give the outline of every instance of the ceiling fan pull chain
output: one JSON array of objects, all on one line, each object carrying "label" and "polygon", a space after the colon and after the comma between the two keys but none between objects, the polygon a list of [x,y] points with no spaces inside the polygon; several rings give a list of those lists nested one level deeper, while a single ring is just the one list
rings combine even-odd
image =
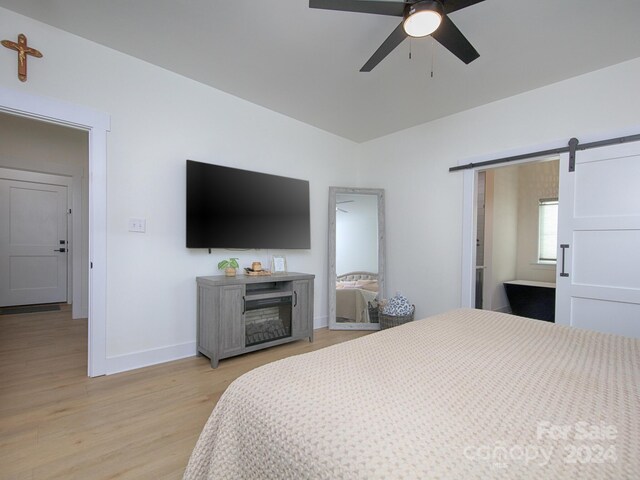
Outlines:
[{"label": "ceiling fan pull chain", "polygon": [[432,79],[434,76],[434,60],[435,54],[434,41],[432,37],[431,38],[431,70],[430,75]]}]

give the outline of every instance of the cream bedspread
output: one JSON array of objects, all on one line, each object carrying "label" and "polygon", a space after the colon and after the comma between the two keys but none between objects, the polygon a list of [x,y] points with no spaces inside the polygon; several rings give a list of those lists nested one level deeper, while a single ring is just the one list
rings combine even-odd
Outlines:
[{"label": "cream bedspread", "polygon": [[497,313],[463,309],[425,319],[303,355],[292,357],[257,368],[234,381],[222,396],[200,436],[185,473],[187,479],[321,478],[414,479],[557,478],[640,479],[640,341],[618,336],[595,333]]}]

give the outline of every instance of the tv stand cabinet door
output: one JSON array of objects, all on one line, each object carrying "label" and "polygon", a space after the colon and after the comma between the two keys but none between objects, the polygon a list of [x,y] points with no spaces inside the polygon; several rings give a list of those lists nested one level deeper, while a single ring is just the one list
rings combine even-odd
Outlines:
[{"label": "tv stand cabinet door", "polygon": [[221,286],[220,299],[220,314],[219,345],[220,359],[241,353],[245,347],[244,305],[245,287],[244,285]]},{"label": "tv stand cabinet door", "polygon": [[313,341],[313,307],[314,301],[313,280],[298,280],[293,282],[293,303],[293,337],[298,339],[308,337],[310,341]]}]

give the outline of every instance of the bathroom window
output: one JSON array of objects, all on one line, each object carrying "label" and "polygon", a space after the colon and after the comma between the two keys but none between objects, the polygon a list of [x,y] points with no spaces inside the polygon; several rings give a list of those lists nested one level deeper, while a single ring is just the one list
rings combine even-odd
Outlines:
[{"label": "bathroom window", "polygon": [[557,236],[558,214],[558,198],[540,199],[538,208],[539,216],[538,258],[538,263],[556,263],[557,257]]}]

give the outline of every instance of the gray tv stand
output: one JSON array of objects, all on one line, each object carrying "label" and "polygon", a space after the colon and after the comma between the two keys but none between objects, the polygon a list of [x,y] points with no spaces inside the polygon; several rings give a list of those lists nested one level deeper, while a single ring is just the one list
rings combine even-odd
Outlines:
[{"label": "gray tv stand", "polygon": [[217,368],[219,360],[285,343],[307,338],[313,342],[314,275],[301,273],[285,273],[269,276],[253,276],[239,275],[234,277],[220,276],[197,277],[198,300],[197,309],[197,351],[210,359],[212,368]]}]

